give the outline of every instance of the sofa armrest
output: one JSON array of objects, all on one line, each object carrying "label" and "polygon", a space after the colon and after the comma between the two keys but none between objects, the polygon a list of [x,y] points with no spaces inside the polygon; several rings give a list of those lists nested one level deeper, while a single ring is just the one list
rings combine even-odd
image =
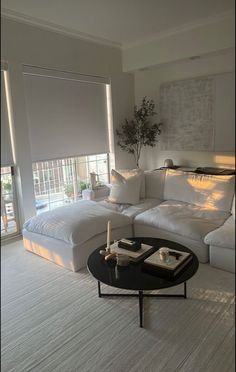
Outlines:
[{"label": "sofa armrest", "polygon": [[235,249],[235,221],[232,215],[224,222],[224,224],[215,230],[212,231],[207,234],[204,239],[205,244],[207,244],[211,246],[216,246],[224,248]]}]

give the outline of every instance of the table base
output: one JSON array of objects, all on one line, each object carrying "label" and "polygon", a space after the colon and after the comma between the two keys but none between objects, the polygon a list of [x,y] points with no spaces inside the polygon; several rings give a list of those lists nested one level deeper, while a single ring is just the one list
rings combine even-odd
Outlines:
[{"label": "table base", "polygon": [[188,283],[184,282],[184,293],[182,294],[152,294],[142,293],[144,292],[143,290],[139,290],[137,294],[135,293],[121,293],[123,294],[117,293],[102,293],[101,290],[101,284],[99,280],[98,283],[98,297],[106,297],[110,296],[119,297],[138,297],[139,299],[139,318],[140,322],[139,324],[142,329],[143,327],[143,297],[161,297],[170,298],[174,297],[177,298],[181,297],[186,299],[187,297],[187,284]]}]

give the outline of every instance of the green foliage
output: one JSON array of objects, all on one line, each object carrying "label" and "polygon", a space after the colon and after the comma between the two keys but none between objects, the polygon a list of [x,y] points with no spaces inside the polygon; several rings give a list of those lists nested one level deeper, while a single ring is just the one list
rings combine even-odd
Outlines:
[{"label": "green foliage", "polygon": [[65,194],[69,197],[73,195],[74,193],[74,189],[73,184],[67,184],[66,186],[65,184],[64,190]]},{"label": "green foliage", "polygon": [[85,189],[89,188],[89,184],[82,181],[80,183],[80,189],[81,191]]},{"label": "green foliage", "polygon": [[[65,184],[64,190],[65,194],[69,197],[75,196],[74,195],[74,188],[73,184],[67,184],[66,186]],[[86,183],[82,181],[79,182],[78,190],[82,191],[83,190],[89,188],[89,183]]]},{"label": "green foliage", "polygon": [[119,130],[117,128],[116,133],[119,139],[117,143],[123,150],[129,153],[133,154],[137,167],[139,167],[139,161],[141,153],[143,147],[148,146],[154,147],[158,141],[158,137],[161,133],[161,127],[162,123],[156,124],[157,123],[151,124],[151,118],[157,113],[154,111],[155,107],[153,100],[149,100],[145,97],[144,97],[141,104],[139,109],[135,104],[134,109],[134,117],[131,121],[126,119]]},{"label": "green foliage", "polygon": [[12,186],[11,182],[7,181],[8,182],[4,183],[3,184],[4,191],[9,192],[7,193],[11,192],[12,188]]}]

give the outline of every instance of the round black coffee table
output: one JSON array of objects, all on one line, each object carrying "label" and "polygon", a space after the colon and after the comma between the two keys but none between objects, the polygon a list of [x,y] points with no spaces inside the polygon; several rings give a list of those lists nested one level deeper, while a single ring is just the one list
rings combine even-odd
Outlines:
[{"label": "round black coffee table", "polygon": [[[113,296],[130,296],[139,298],[139,307],[140,327],[143,327],[143,297],[178,297],[187,298],[187,286],[186,282],[195,274],[198,269],[199,264],[198,259],[194,253],[189,249],[177,243],[167,240],[155,238],[139,237],[141,238],[128,238],[154,247],[156,251],[163,246],[180,251],[192,253],[193,258],[175,279],[168,279],[144,272],[143,260],[137,263],[132,262],[126,267],[118,267],[115,260],[105,261],[103,256],[99,253],[100,250],[105,248],[106,244],[96,249],[88,258],[87,267],[89,271],[98,282],[98,297]],[[157,290],[174,286],[181,284],[184,283],[184,294],[157,294],[143,293],[144,291]],[[137,294],[129,293],[118,294],[116,293],[101,293],[101,282],[109,286],[129,290],[134,290],[139,292]]]}]

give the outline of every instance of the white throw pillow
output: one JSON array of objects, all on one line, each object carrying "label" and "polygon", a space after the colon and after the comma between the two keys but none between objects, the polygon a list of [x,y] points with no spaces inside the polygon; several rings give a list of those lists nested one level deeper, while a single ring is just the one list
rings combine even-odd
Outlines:
[{"label": "white throw pillow", "polygon": [[[136,175],[140,175],[141,179],[140,194],[140,198],[145,198],[145,181],[144,172],[142,169],[136,168],[134,169],[123,169],[115,171],[117,173],[122,176],[126,179],[127,179]],[[113,174],[112,177],[113,179]],[[111,173],[112,175],[112,172]]]},{"label": "white throw pillow", "polygon": [[125,184],[126,182],[126,178],[120,173],[113,169],[111,171],[111,183],[114,184],[122,184],[120,183]]},{"label": "white throw pillow", "polygon": [[126,204],[130,204],[134,205],[139,203],[140,195],[141,180],[141,176],[140,175],[137,175],[127,178],[125,183],[117,181],[117,177],[115,183],[112,184],[110,194],[108,200],[109,201],[113,203]]}]

